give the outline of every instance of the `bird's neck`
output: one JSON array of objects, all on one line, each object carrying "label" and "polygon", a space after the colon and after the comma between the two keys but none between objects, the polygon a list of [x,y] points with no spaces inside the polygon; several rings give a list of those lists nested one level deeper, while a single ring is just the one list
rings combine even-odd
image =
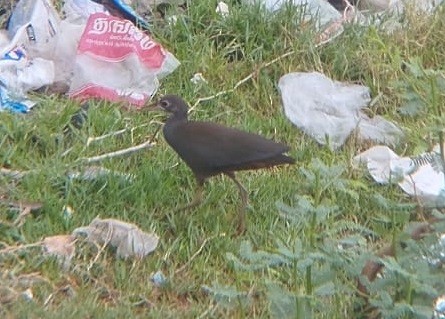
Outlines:
[{"label": "bird's neck", "polygon": [[189,121],[188,120],[186,112],[185,114],[181,113],[176,113],[178,114],[173,114],[173,115],[169,117],[166,123],[167,124],[181,123]]}]

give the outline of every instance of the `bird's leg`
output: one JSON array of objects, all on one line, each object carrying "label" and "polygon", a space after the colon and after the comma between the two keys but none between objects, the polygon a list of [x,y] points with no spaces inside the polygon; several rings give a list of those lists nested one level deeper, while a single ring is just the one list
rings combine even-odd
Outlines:
[{"label": "bird's leg", "polygon": [[239,207],[238,224],[238,228],[237,230],[238,234],[243,234],[245,231],[245,211],[247,206],[248,198],[248,193],[247,191],[241,183],[236,179],[235,174],[234,172],[225,172],[224,174],[228,176],[237,186],[238,187],[242,203],[240,209]]},{"label": "bird's leg", "polygon": [[195,192],[195,194],[191,202],[186,205],[176,209],[176,212],[190,209],[195,207],[202,203],[203,197],[203,189],[204,181],[202,180],[198,180],[198,183]]}]

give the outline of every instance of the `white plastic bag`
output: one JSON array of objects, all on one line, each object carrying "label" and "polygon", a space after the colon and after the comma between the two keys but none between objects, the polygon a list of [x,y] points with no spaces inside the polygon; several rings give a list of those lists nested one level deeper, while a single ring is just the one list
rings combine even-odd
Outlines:
[{"label": "white plastic bag", "polygon": [[55,40],[58,32],[59,18],[51,3],[45,0],[21,0],[17,4],[11,16],[8,27],[8,39],[2,38],[0,46],[0,110],[7,110],[24,113],[28,112],[35,103],[27,99],[26,92],[53,83],[55,76],[55,70],[52,58],[54,51]]},{"label": "white plastic bag", "polygon": [[380,117],[370,118],[360,110],[366,107],[371,100],[368,87],[358,85],[333,81],[319,72],[305,73],[296,72],[287,74],[281,77],[278,84],[280,90],[285,113],[289,120],[321,144],[327,144],[333,149],[340,148],[353,130],[358,129],[359,135],[362,139],[370,139],[394,145],[402,135],[402,131],[392,123]]},{"label": "white plastic bag", "polygon": [[[59,30],[60,19],[58,14],[49,0],[20,0],[13,11],[8,24],[8,35],[10,39],[14,39],[19,32],[24,32],[20,42],[27,47],[26,48],[32,57],[41,57],[50,60],[54,52],[55,40]],[[24,27],[24,31],[20,30]]]},{"label": "white plastic bag", "polygon": [[[437,151],[422,154],[413,158],[407,157],[400,157],[388,147],[384,146],[375,146],[354,157],[353,161],[354,165],[365,164],[370,174],[376,182],[383,184],[396,183],[408,194],[414,197],[420,202],[427,206],[440,207],[445,207],[445,186],[444,173],[439,165],[435,165],[435,157],[440,156]],[[441,161],[437,159],[437,164]]]},{"label": "white plastic bag", "polygon": [[285,5],[291,4],[295,6],[301,6],[305,8],[302,11],[305,15],[306,20],[312,19],[317,21],[317,26],[321,26],[325,25],[330,22],[340,19],[341,15],[328,1],[324,0],[244,0],[245,3],[252,4],[261,4],[265,6],[265,8],[271,11],[275,11]]}]

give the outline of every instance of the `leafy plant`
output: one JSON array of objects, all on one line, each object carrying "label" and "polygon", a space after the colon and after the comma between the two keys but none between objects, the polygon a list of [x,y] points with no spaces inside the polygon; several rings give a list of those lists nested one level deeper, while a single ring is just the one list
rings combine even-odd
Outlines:
[{"label": "leafy plant", "polygon": [[[353,199],[358,196],[348,185],[348,181],[342,177],[344,170],[341,166],[328,166],[316,158],[307,169],[301,168],[301,175],[306,178],[301,182],[306,195],[295,195],[295,205],[289,205],[282,202],[277,203],[280,214],[288,223],[289,236],[286,240],[276,239],[275,248],[269,251],[265,250],[254,250],[251,242],[247,241],[242,242],[238,257],[231,253],[226,255],[237,271],[270,271],[274,269],[273,273],[275,278],[266,283],[266,296],[270,304],[269,312],[274,318],[311,318],[327,300],[335,300],[339,294],[354,294],[354,289],[346,285],[344,278],[358,276],[361,270],[356,261],[370,257],[367,253],[362,254],[363,249],[356,249],[367,243],[362,234],[373,233],[367,228],[352,222],[346,223],[341,218],[342,208],[334,204],[336,199],[348,197]],[[345,231],[352,232],[357,230],[358,234],[344,236]],[[336,307],[341,306],[333,302]]]},{"label": "leafy plant", "polygon": [[[432,233],[421,241],[416,241],[406,232],[396,231],[407,226],[412,205],[394,202],[379,194],[371,195],[374,205],[391,216],[388,221],[394,230],[390,248],[390,254],[378,255],[368,248],[367,238],[378,236],[363,225],[342,219],[342,207],[333,204],[333,199],[348,195],[350,199],[354,199],[356,194],[342,174],[343,170],[338,166],[328,166],[317,159],[312,161],[309,169],[301,169],[301,173],[307,178],[300,183],[306,191],[306,195],[296,195],[295,204],[290,205],[279,202],[277,204],[280,214],[289,224],[289,237],[285,240],[276,238],[274,249],[255,250],[250,241],[242,241],[238,256],[228,252],[226,255],[236,271],[264,272],[269,275],[264,284],[265,296],[269,303],[269,313],[274,318],[310,318],[318,316],[320,308],[326,314],[332,306],[339,314],[342,304],[337,301],[347,296],[357,306],[351,316],[358,317],[367,313],[376,313],[383,318],[428,318],[432,312],[431,303],[445,288],[440,272],[431,262],[430,251],[436,237]],[[382,277],[368,278],[363,266],[371,261],[383,269]],[[366,297],[362,300],[356,286],[350,284],[354,278],[364,284]]]}]

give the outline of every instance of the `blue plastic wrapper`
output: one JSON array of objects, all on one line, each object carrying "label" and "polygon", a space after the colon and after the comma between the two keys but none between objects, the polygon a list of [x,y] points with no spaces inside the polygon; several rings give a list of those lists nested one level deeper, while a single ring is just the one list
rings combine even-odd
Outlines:
[{"label": "blue plastic wrapper", "polygon": [[432,318],[433,319],[444,319],[445,317],[445,295],[438,297],[435,302],[433,315]]},{"label": "blue plastic wrapper", "polygon": [[11,97],[6,86],[0,80],[0,111],[10,111],[16,113],[27,113],[36,103],[26,99],[20,98],[15,98]]},{"label": "blue plastic wrapper", "polygon": [[152,275],[150,279],[156,287],[160,287],[165,285],[167,282],[167,280],[165,276],[162,271],[157,271],[156,273]]},{"label": "blue plastic wrapper", "polygon": [[147,21],[143,18],[130,6],[123,1],[121,0],[112,0],[111,2],[125,17],[131,21],[136,25],[145,29],[149,29],[149,25]]}]

